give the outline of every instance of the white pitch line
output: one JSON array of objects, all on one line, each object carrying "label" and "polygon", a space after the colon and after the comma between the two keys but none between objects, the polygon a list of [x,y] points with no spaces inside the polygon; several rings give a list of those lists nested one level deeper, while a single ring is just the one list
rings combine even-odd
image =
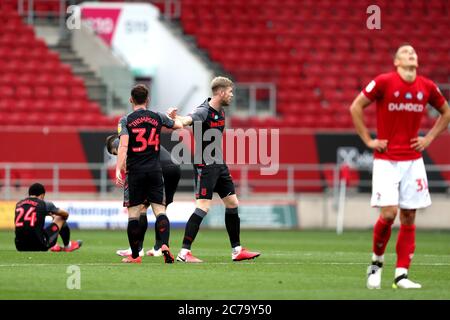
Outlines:
[{"label": "white pitch line", "polygon": [[[368,265],[367,263],[357,262],[318,262],[259,262],[252,263],[240,263],[242,265]],[[0,264],[0,267],[34,267],[61,266],[68,266],[72,265],[83,266],[125,266],[129,264],[121,263],[108,263],[104,264],[100,263],[74,263],[70,264]],[[231,262],[205,262],[200,264],[194,264],[199,266],[204,265],[238,265],[239,263]],[[414,265],[419,266],[450,266],[450,263],[414,263]],[[149,263],[149,265],[153,265],[156,263]],[[176,264],[182,264],[181,262]]]}]

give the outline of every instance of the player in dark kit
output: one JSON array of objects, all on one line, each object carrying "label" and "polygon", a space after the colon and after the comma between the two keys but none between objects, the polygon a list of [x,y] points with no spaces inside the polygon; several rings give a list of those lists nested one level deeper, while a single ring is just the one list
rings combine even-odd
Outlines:
[{"label": "player in dark kit", "polygon": [[[15,244],[18,251],[48,251],[51,247],[53,251],[59,251],[70,252],[80,248],[82,243],[82,240],[70,241],[70,230],[66,222],[68,218],[69,214],[65,211],[56,207],[53,203],[44,201],[45,193],[45,189],[42,184],[36,183],[29,187],[28,197],[20,201],[16,204],[15,215]],[[57,239],[59,233],[64,243],[64,249],[58,246],[58,250],[55,246]],[[53,217],[52,223],[44,229],[45,217],[49,215]]]},{"label": "player in dark kit", "polygon": [[[164,183],[164,188],[166,200],[166,207],[173,202],[174,195],[177,189],[181,174],[179,165],[172,158],[169,152],[160,144],[160,160]],[[148,250],[146,253],[147,256],[162,256],[161,245],[162,247],[162,242],[158,232],[156,222],[155,224],[155,243],[152,249]],[[117,134],[114,134],[107,137],[106,144],[107,151],[112,155],[117,155],[117,152],[119,144],[119,138]],[[127,248],[129,249],[119,250],[116,253],[120,256],[127,256],[131,255],[131,248]],[[144,256],[143,240],[139,247],[140,247],[139,255]],[[146,213],[147,207],[145,209],[141,214],[142,219],[147,219]],[[128,190],[124,189],[124,196],[128,198]],[[126,181],[124,185],[127,185]]]},{"label": "player in dark kit", "polygon": [[[173,263],[174,259],[169,249],[170,224],[165,212],[164,185],[160,160],[160,146],[159,135],[163,126],[175,129],[183,127],[179,121],[174,121],[164,114],[147,110],[149,92],[145,85],[137,85],[132,89],[130,101],[133,107],[133,111],[119,120],[118,131],[120,139],[116,169],[116,183],[128,190],[128,199],[124,197],[124,206],[128,208],[129,221],[127,231],[132,254],[121,261],[127,263],[141,263],[140,250],[139,246],[143,241],[148,225],[145,210],[150,204],[156,217],[156,228],[162,242],[161,250],[166,263]],[[127,186],[121,174],[126,173]]]},{"label": "player in dark kit", "polygon": [[[233,95],[233,83],[230,79],[223,77],[215,77],[211,83],[213,97],[209,98],[190,115],[183,117],[176,115],[176,108],[169,108],[168,113],[172,119],[179,119],[184,126],[193,125],[196,139],[196,148],[194,160],[195,183],[196,189],[196,209],[189,219],[186,225],[182,248],[177,257],[177,261],[189,263],[198,263],[203,261],[191,255],[191,246],[199,230],[200,225],[209,210],[214,192],[218,193],[226,208],[225,213],[225,222],[232,249],[232,261],[238,261],[252,259],[259,256],[260,252],[251,252],[240,246],[240,220],[238,214],[238,201],[235,191],[235,187],[227,166],[224,161],[220,144],[210,155],[206,152],[212,144],[219,142],[212,139],[203,139],[205,132],[209,131],[217,139],[221,139],[225,125],[225,114],[223,108],[230,105]],[[197,163],[196,159],[201,156],[202,161]],[[197,136],[202,140],[197,142]]]}]

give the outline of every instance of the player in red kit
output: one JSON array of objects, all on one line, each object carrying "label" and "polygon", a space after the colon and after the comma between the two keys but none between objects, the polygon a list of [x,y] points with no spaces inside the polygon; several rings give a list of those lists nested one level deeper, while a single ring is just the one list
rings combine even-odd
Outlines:
[{"label": "player in red kit", "polygon": [[[417,209],[428,207],[431,203],[422,153],[439,134],[447,129],[450,119],[450,109],[447,102],[435,84],[425,77],[417,75],[418,57],[413,47],[406,43],[397,49],[394,59],[396,71],[379,75],[367,85],[352,103],[350,110],[357,133],[368,147],[374,150],[371,206],[381,208],[381,213],[374,227],[373,236],[373,249],[372,262],[368,269],[367,288],[378,290],[381,286],[381,276],[385,249],[391,234],[391,226],[400,210],[400,228],[396,245],[397,258],[393,288],[421,288],[421,285],[408,279],[408,271],[415,248],[415,217]],[[426,111],[427,102],[439,112],[440,116],[433,127],[424,137],[418,136],[421,120]],[[376,101],[377,127],[377,139],[372,139],[363,121],[363,110],[374,101]]]}]

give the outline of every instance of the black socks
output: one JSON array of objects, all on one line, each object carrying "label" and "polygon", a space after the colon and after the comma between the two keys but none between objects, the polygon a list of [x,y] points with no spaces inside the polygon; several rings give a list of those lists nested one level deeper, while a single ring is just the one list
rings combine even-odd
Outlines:
[{"label": "black socks", "polygon": [[63,242],[65,247],[66,247],[69,245],[70,241],[70,230],[66,221],[61,228],[59,234]]},{"label": "black socks", "polygon": [[207,212],[206,212],[199,208],[196,208],[194,212],[189,219],[186,225],[185,230],[185,234],[183,240],[182,248],[190,250],[192,242],[193,242],[199,230],[200,225],[204,217],[206,216]]},{"label": "black socks", "polygon": [[240,246],[240,219],[238,213],[238,208],[226,208],[225,213],[225,223],[226,227],[229,237],[232,249],[233,248],[237,246]]},{"label": "black socks", "polygon": [[127,232],[129,241],[130,247],[132,251],[132,258],[136,258],[139,257],[139,248],[141,240],[141,230],[139,222],[140,221],[136,218],[130,218],[128,222]]},{"label": "black socks", "polygon": [[145,214],[141,214],[139,218],[139,224],[141,235],[139,247],[139,251],[142,250],[146,231],[147,231],[148,226],[148,222],[146,212]]},{"label": "black socks", "polygon": [[170,235],[170,225],[169,220],[166,215],[165,213],[162,213],[157,216],[155,224],[156,232],[159,236],[162,244],[166,244],[168,246],[169,239]]},{"label": "black socks", "polygon": [[156,242],[155,240],[154,250],[159,250],[161,248],[162,244],[161,236],[160,235],[158,231],[158,230],[156,222],[154,226],[155,232],[155,238]]}]

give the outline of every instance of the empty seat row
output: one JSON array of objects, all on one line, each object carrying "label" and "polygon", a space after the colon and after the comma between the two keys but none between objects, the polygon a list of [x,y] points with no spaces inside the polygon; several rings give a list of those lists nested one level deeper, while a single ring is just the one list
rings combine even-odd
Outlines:
[{"label": "empty seat row", "polygon": [[77,113],[49,113],[44,116],[40,113],[28,112],[15,112],[13,113],[0,113],[0,125],[5,126],[57,126],[86,127],[112,127],[117,125],[117,122],[115,118],[107,117],[101,114]]},{"label": "empty seat row", "polygon": [[50,98],[39,98],[33,99],[21,97],[16,98],[4,98],[0,99],[0,111],[3,112],[29,111],[43,113],[62,112],[66,113],[73,112],[84,112],[96,114],[101,113],[101,107],[95,102],[86,101],[85,97],[79,99],[71,97],[58,99]]},{"label": "empty seat row", "polygon": [[[212,60],[218,63],[239,82],[274,82],[277,87],[278,118],[258,120],[235,120],[239,123],[257,126],[267,123],[271,125],[279,124],[284,127],[333,128],[351,128],[352,124],[347,110],[342,113],[342,106],[348,106],[361,89],[376,75],[393,70],[392,55],[400,43],[411,42],[419,54],[420,72],[438,82],[449,83],[449,41],[442,41],[449,27],[448,16],[448,4],[446,0],[426,1],[381,1],[377,3],[383,10],[382,29],[374,31],[366,28],[366,9],[370,2],[345,0],[336,2],[313,0],[298,1],[252,0],[245,1],[231,0],[183,0],[181,22],[185,32],[196,37],[198,45],[207,52]],[[370,113],[369,126],[374,127],[374,108]],[[329,108],[306,108],[302,106],[312,104]],[[322,117],[324,110],[329,113]]]},{"label": "empty seat row", "polygon": [[34,86],[27,86],[23,85],[15,87],[16,86],[6,86],[4,85],[0,86],[0,95],[2,98],[19,97],[27,98],[31,97],[40,98],[45,98],[49,97],[57,99],[64,98],[86,98],[87,94],[84,86],[78,86],[66,87],[63,83],[58,86],[50,87],[48,85]]},{"label": "empty seat row", "polygon": [[[117,117],[106,117],[102,112],[99,104],[89,100],[84,80],[74,75],[71,66],[61,62],[58,54],[49,50],[45,42],[41,39],[37,38],[32,27],[25,24],[17,12],[17,0],[1,0],[0,5],[0,126],[60,126],[83,127],[107,127],[111,128],[117,126]],[[48,1],[34,0],[34,9],[53,9],[59,6],[59,1]],[[23,1],[26,5],[29,1]]]}]

